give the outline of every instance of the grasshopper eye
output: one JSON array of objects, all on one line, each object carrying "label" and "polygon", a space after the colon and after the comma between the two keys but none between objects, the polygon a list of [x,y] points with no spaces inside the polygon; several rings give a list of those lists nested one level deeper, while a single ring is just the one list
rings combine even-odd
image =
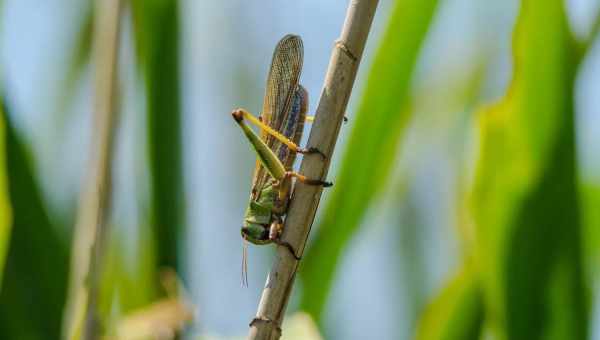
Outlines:
[{"label": "grasshopper eye", "polygon": [[248,227],[242,226],[241,231],[241,233],[244,239],[246,239],[248,237],[249,231],[250,229]]}]

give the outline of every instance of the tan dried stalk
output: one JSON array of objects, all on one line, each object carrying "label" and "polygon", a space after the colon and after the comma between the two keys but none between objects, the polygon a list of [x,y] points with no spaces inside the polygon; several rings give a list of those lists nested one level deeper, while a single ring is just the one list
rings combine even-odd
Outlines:
[{"label": "tan dried stalk", "polygon": [[111,187],[111,173],[114,148],[117,94],[117,62],[120,30],[121,0],[98,0],[96,4],[96,24],[94,32],[94,103],[93,110],[94,118],[89,165],[80,199],[72,254],[69,299],[65,315],[65,337],[71,340],[80,339],[100,339],[98,323],[97,302],[101,276],[100,274],[105,250],[104,243],[108,233],[107,220],[110,205]]}]

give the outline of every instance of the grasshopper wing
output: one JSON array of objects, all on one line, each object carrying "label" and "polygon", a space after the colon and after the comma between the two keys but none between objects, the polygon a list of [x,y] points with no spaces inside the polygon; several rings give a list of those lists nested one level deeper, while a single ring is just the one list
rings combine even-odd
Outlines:
[{"label": "grasshopper wing", "polygon": [[[295,124],[299,121],[300,117],[289,117],[293,103],[294,98],[298,89],[298,84],[303,61],[303,46],[301,38],[295,35],[286,35],[280,40],[275,49],[272,60],[267,80],[262,112],[261,115],[262,122],[279,132],[285,133],[289,124]],[[260,189],[268,177],[268,174],[261,163],[257,161],[253,184],[253,192]],[[261,137],[270,148],[278,154],[277,150],[282,147],[281,143],[264,131],[261,131]],[[289,138],[294,136],[285,136]],[[304,117],[302,117],[302,124]]]}]

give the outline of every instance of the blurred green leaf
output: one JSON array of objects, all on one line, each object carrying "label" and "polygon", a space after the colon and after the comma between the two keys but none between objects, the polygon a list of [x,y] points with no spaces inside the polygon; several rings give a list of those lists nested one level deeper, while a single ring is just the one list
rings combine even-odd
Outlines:
[{"label": "blurred green leaf", "polygon": [[573,90],[577,60],[577,51],[567,23],[562,0],[522,0],[513,45],[514,76],[506,97],[498,104],[480,113],[480,153],[472,200],[477,228],[477,252],[491,330],[498,339],[585,339],[587,334],[587,320],[586,287],[583,273],[581,237],[581,220],[576,183],[573,99]]},{"label": "blurred green leaf", "polygon": [[[440,130],[417,129],[417,134],[424,142],[433,135],[443,137],[449,154],[454,155],[450,161],[456,175],[455,184],[456,188],[455,197],[456,224],[461,246],[461,252],[464,257],[471,256],[474,230],[468,215],[467,196],[467,143],[469,122],[472,118],[474,108],[480,98],[489,58],[489,51],[482,51],[478,57],[472,60],[472,65],[467,72],[463,72],[459,78],[444,82],[434,87],[445,89],[439,93],[429,88],[415,100],[427,101],[427,108],[433,108],[427,115],[438,115],[434,121],[439,122],[435,127]],[[446,340],[480,339],[483,330],[484,314],[483,296],[472,265],[465,262],[460,270],[446,284],[438,295],[424,309],[419,304],[419,309],[421,313],[416,332],[416,339],[431,340]],[[400,245],[403,261],[423,261],[423,257],[428,250],[425,241],[417,242],[410,240]],[[414,279],[414,272],[423,277],[423,268],[414,268],[403,275],[404,286],[409,284],[422,287],[425,280]],[[411,223],[401,223],[402,230],[411,228]],[[422,232],[422,227],[417,229],[413,233]],[[443,118],[454,120],[443,123]]]},{"label": "blurred green leaf", "polygon": [[591,183],[583,183],[580,188],[582,198],[583,216],[584,226],[585,230],[583,240],[584,240],[585,256],[587,264],[588,274],[591,274],[590,277],[600,274],[600,208],[600,185]]},{"label": "blurred green leaf", "polygon": [[[138,307],[144,306],[152,302],[156,291],[156,282],[158,282],[158,271],[156,267],[154,250],[149,230],[141,230],[135,251],[129,261],[124,261],[119,263],[118,279],[119,291],[119,304],[124,312],[128,312]],[[122,242],[115,241],[123,260],[127,260],[125,253],[131,254],[131,249],[127,249]],[[134,267],[124,265],[129,262]],[[130,261],[132,257],[135,261]],[[116,235],[115,239],[120,236]]]},{"label": "blurred green leaf", "polygon": [[[126,311],[122,306],[121,298],[117,296],[119,285],[127,273],[125,269],[126,260],[120,238],[123,235],[117,235],[116,229],[111,226],[112,232],[110,236],[110,241],[106,243],[107,249],[103,260],[102,271],[102,276],[101,283],[98,295],[98,315],[100,319],[100,324],[106,329],[110,329],[110,325],[116,322],[115,320],[118,316],[115,315],[114,311],[118,301],[119,314]],[[123,294],[125,300],[129,300],[129,294]],[[135,290],[126,293],[135,294]]]},{"label": "blurred green leaf", "polygon": [[84,12],[80,24],[80,26],[75,37],[74,46],[70,60],[71,58],[70,68],[67,73],[71,77],[67,78],[74,81],[80,73],[84,65],[88,63],[90,58],[92,47],[92,38],[94,23],[94,7],[92,1],[87,1],[87,7]]},{"label": "blurred green leaf", "polygon": [[597,39],[600,34],[600,9],[597,9],[597,12],[594,20],[591,27],[589,35],[586,40],[582,42],[583,47],[582,50],[584,56],[589,50],[591,46],[593,46]]},{"label": "blurred green leaf", "polygon": [[151,222],[155,240],[157,265],[176,268],[179,273],[178,242],[182,233],[184,220],[183,216],[184,206],[182,181],[180,92],[179,71],[179,3],[175,0],[132,0],[138,57],[143,73],[146,86],[148,134],[151,184]]},{"label": "blurred green leaf", "polygon": [[26,151],[21,139],[14,127],[5,105],[2,114],[6,124],[6,157],[8,164],[9,193],[13,212],[12,231],[0,296],[0,338],[25,340],[34,339],[56,339],[60,337],[61,322],[66,293],[69,260],[68,253],[68,240],[61,239],[50,221],[37,183],[28,160]]},{"label": "blurred green leaf", "polygon": [[0,290],[1,292],[5,260],[9,244],[12,219],[12,210],[10,205],[10,201],[8,183],[8,171],[6,139],[5,124],[4,122],[3,103],[0,107]]},{"label": "blurred green leaf", "polygon": [[70,117],[65,113],[69,112],[67,109],[68,105],[74,98],[77,93],[77,83],[90,60],[92,47],[92,37],[94,24],[93,1],[86,0],[86,6],[74,38],[72,49],[70,50],[66,66],[65,75],[62,81],[58,98],[58,112],[57,119],[59,127],[63,127],[66,120]]},{"label": "blurred green leaf", "polygon": [[426,254],[427,250],[424,246],[426,241],[423,217],[419,209],[416,193],[417,189],[415,183],[410,176],[403,172],[400,176],[400,181],[395,185],[392,216],[395,226],[397,226],[399,239],[397,250],[399,269],[396,279],[402,283],[398,290],[401,295],[401,301],[405,314],[404,321],[411,327],[406,327],[400,337],[406,338],[415,331],[414,327],[426,302],[426,287],[427,277]]},{"label": "blurred green leaf", "polygon": [[374,61],[368,80],[363,99],[358,111],[355,125],[347,145],[340,172],[336,177],[334,189],[321,224],[315,229],[316,235],[314,242],[309,249],[301,271],[303,284],[303,295],[301,301],[301,308],[313,316],[318,323],[329,292],[335,269],[341,252],[357,230],[363,217],[374,197],[386,182],[392,166],[397,147],[405,129],[409,116],[403,109],[408,105],[407,101],[412,75],[421,46],[436,8],[437,0],[397,0],[388,27]]},{"label": "blurred green leaf", "polygon": [[472,269],[465,266],[456,276],[451,279],[441,292],[425,310],[419,323],[416,336],[416,340],[475,340],[480,339],[480,335],[482,330],[484,310],[483,299],[479,285]]},{"label": "blurred green leaf", "polygon": [[[130,232],[130,230],[125,231],[117,228],[111,228],[115,231],[111,235],[111,240],[106,244],[111,248],[106,253],[103,266],[102,281],[99,302],[99,315],[102,319],[101,323],[104,327],[104,335],[106,339],[111,339],[118,333],[124,319],[132,313],[146,308],[157,302],[166,299],[156,299],[156,290],[160,277],[164,282],[165,273],[159,276],[155,267],[154,255],[152,246],[148,246],[151,242],[148,229],[142,231],[139,236],[138,243],[133,249],[128,248],[123,238],[125,232]],[[117,337],[121,339],[128,339],[131,337]],[[170,291],[165,288],[166,293]]]}]

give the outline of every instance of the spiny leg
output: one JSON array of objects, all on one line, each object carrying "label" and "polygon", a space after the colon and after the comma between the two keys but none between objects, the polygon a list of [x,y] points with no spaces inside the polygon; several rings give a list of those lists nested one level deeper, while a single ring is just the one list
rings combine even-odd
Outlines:
[{"label": "spiny leg", "polygon": [[286,171],[285,176],[285,177],[289,178],[290,177],[294,177],[301,182],[308,185],[321,186],[325,187],[329,187],[333,185],[333,183],[321,180],[307,178],[307,177],[296,172],[290,171]]},{"label": "spiny leg", "polygon": [[315,147],[304,148],[300,147],[288,138],[279,132],[267,125],[262,122],[263,119],[257,118],[244,109],[237,109],[232,112],[233,117],[236,121],[240,121],[246,119],[251,123],[257,126],[278,140],[289,148],[293,152],[304,154],[318,154],[324,159],[326,159],[326,155]]}]

